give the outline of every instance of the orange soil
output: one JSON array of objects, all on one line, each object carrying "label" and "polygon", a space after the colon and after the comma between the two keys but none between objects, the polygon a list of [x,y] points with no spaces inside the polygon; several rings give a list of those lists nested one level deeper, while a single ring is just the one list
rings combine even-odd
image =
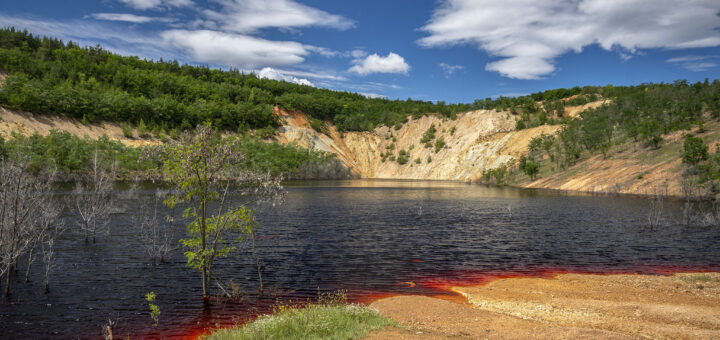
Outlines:
[{"label": "orange soil", "polygon": [[469,338],[550,338],[557,339],[592,338],[612,339],[630,338],[716,339],[720,337],[720,273],[684,273],[670,276],[562,274],[552,278],[513,278],[500,280],[481,286],[453,288],[468,299],[470,305],[422,296],[403,296],[384,299],[375,302],[370,305],[399,323],[401,327],[389,328],[371,335],[368,339],[432,339],[456,337]]}]

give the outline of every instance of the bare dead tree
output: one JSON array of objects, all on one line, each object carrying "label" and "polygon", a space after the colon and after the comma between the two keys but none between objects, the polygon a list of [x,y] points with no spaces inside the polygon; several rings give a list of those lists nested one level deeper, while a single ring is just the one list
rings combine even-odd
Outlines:
[{"label": "bare dead tree", "polygon": [[171,225],[172,217],[168,216],[162,219],[160,208],[164,199],[167,195],[168,191],[156,190],[152,201],[143,203],[141,211],[137,216],[136,222],[140,227],[140,234],[142,242],[148,255],[156,262],[165,262],[168,254],[178,247],[172,246],[173,235]]},{"label": "bare dead tree", "polygon": [[53,180],[52,174],[45,172],[34,174],[30,171],[28,162],[21,158],[15,162],[0,160],[0,278],[4,275],[5,281],[4,293],[9,296],[12,272],[16,269],[19,258],[31,250],[37,239],[38,230],[50,226],[50,218],[41,212],[49,203],[49,194]]},{"label": "bare dead tree", "polygon": [[55,251],[54,247],[55,237],[51,237],[46,240],[42,245],[41,249],[43,258],[44,270],[44,289],[45,293],[49,293],[50,276],[55,264]]},{"label": "bare dead tree", "polygon": [[257,255],[256,244],[256,233],[253,231],[250,236],[251,240],[252,251],[255,262],[259,280],[259,287],[258,291],[260,296],[263,296],[264,292],[264,286],[262,277],[262,273],[259,256]]},{"label": "bare dead tree", "polygon": [[79,179],[73,192],[74,202],[81,220],[79,224],[84,233],[86,243],[89,242],[89,237],[92,236],[93,242],[96,242],[96,237],[98,233],[102,232],[106,233],[110,230],[107,228],[112,207],[111,202],[111,192],[114,182],[114,171],[108,169],[104,166],[99,158],[97,149],[96,148],[88,173],[83,176]]},{"label": "bare dead tree", "polygon": [[[59,220],[59,216],[62,209],[59,201],[53,198],[51,194],[47,193],[44,197],[44,200],[34,213],[35,217],[35,223],[31,235],[32,238],[29,252],[27,258],[27,265],[25,277],[25,281],[29,283],[29,276],[32,265],[36,259],[35,251],[38,247],[42,248],[44,243],[55,239],[58,235],[64,231],[64,224]],[[43,256],[44,259],[44,251]]]},{"label": "bare dead tree", "polygon": [[693,218],[694,205],[695,195],[695,186],[694,182],[690,179],[684,179],[681,184],[683,199],[682,216],[683,222],[687,227]]},{"label": "bare dead tree", "polygon": [[662,186],[653,187],[653,191],[649,198],[650,202],[650,209],[648,215],[648,226],[652,232],[662,221],[662,216],[664,208],[663,203],[664,197],[666,194],[666,187]]}]

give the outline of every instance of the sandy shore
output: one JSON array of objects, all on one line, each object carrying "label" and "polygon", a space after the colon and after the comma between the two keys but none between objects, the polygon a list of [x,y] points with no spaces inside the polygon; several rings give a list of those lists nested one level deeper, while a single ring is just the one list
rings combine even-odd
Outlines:
[{"label": "sandy shore", "polygon": [[482,286],[453,288],[468,299],[468,303],[463,304],[422,296],[399,296],[376,301],[370,305],[400,323],[401,327],[390,329],[371,335],[370,339],[495,338],[541,338],[564,339],[591,338],[614,339],[661,338],[684,339],[720,339],[720,273],[683,273],[670,276],[640,275],[608,275],[564,274],[551,278],[514,278],[498,280]]}]

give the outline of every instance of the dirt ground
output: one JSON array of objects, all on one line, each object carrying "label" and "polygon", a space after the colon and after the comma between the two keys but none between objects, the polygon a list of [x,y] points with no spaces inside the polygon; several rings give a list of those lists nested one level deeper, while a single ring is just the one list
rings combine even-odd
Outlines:
[{"label": "dirt ground", "polygon": [[[118,124],[106,122],[102,124],[93,124],[85,125],[78,121],[55,115],[51,115],[47,114],[43,115],[7,109],[0,106],[0,137],[9,138],[13,132],[28,135],[35,133],[43,135],[49,134],[51,130],[65,131],[79,137],[87,136],[93,139],[97,139],[106,134],[110,139],[117,140],[129,146],[140,146],[157,144],[161,143],[157,139],[134,138],[128,138],[124,137],[122,130]],[[137,135],[136,130],[133,134]]]},{"label": "dirt ground", "polygon": [[367,338],[376,339],[497,338],[542,338],[565,339],[588,338],[617,339],[631,338],[676,339],[720,339],[720,273],[683,273],[670,276],[640,275],[606,275],[564,274],[551,278],[515,278],[500,280],[481,286],[453,288],[459,293],[465,296],[469,303],[463,304],[422,296],[400,296],[380,300],[370,304],[383,314],[397,321],[400,327],[386,329]]}]

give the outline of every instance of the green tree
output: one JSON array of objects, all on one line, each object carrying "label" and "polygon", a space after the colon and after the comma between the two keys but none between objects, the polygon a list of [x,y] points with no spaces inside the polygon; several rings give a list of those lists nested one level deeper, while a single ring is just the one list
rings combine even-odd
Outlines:
[{"label": "green tree", "polygon": [[695,165],[702,161],[708,160],[708,146],[704,144],[703,140],[700,137],[686,136],[684,143],[683,162],[691,165]]},{"label": "green tree", "polygon": [[144,121],[141,119],[138,124],[137,127],[138,136],[141,138],[148,138],[150,135],[147,127]]},{"label": "green tree", "polygon": [[[246,208],[248,204],[269,201],[276,202],[283,194],[280,178],[256,173],[242,167],[243,154],[240,150],[240,140],[236,138],[221,141],[210,125],[200,125],[193,131],[188,131],[183,134],[181,141],[172,143],[155,150],[162,162],[161,171],[162,177],[177,188],[164,202],[170,208],[182,203],[188,206],[184,212],[184,217],[191,220],[187,227],[188,237],[181,240],[189,266],[201,272],[203,297],[209,297],[209,284],[212,277],[212,270],[215,259],[226,256],[237,247],[233,245],[254,234],[256,225],[252,210]],[[232,201],[228,199],[230,194],[236,194]]]},{"label": "green tree", "polygon": [[535,179],[536,176],[539,172],[539,165],[536,163],[531,161],[527,161],[524,168],[523,169],[526,174],[532,178],[530,179]]}]

